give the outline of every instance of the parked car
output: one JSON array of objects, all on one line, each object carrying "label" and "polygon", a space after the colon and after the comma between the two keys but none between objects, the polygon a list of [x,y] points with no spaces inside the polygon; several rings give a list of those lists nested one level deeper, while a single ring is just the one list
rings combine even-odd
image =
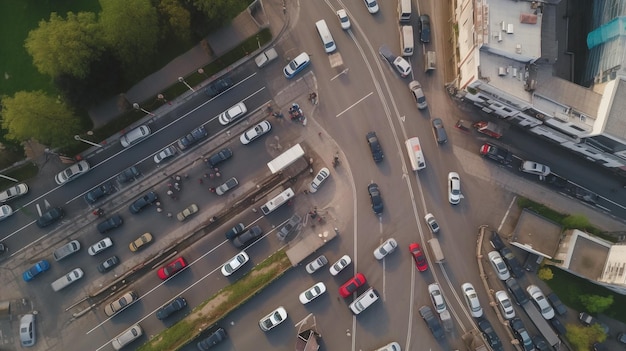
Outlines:
[{"label": "parked car", "polygon": [[305,268],[308,273],[312,274],[327,264],[328,264],[328,262],[327,258],[323,255],[321,255],[314,260],[307,264]]},{"label": "parked car", "polygon": [[97,266],[97,268],[100,273],[104,273],[111,269],[115,266],[119,264],[119,258],[116,256],[111,256]]},{"label": "parked car", "polygon": [[391,66],[395,68],[398,73],[404,78],[411,74],[411,67],[408,61],[401,56],[397,56],[391,52],[391,50],[385,45],[379,46],[379,53]]},{"label": "parked car", "polygon": [[246,226],[242,223],[239,223],[236,225],[227,232],[225,234],[226,239],[231,240],[244,231],[245,227]]},{"label": "parked car", "polygon": [[123,220],[121,216],[116,214],[106,219],[98,224],[97,227],[98,231],[102,234],[103,234],[120,226],[123,224]]},{"label": "parked car", "polygon": [[400,345],[396,342],[392,342],[382,347],[375,350],[373,351],[401,351],[401,349]]},{"label": "parked car", "polygon": [[227,160],[233,156],[233,154],[232,150],[228,148],[225,148],[212,155],[207,159],[206,160],[207,165],[211,167],[212,168],[214,168],[219,164]]},{"label": "parked car", "polygon": [[287,222],[276,234],[279,239],[279,240],[283,240],[289,235],[296,230],[301,222],[301,218],[298,214],[293,214]]},{"label": "parked car", "polygon": [[461,196],[460,185],[460,178],[457,172],[448,172],[448,195],[450,204],[456,205],[460,203]]},{"label": "parked car", "polygon": [[234,246],[238,248],[242,248],[246,246],[258,238],[263,234],[263,230],[258,226],[252,226],[249,230],[238,236],[234,238],[232,242]]},{"label": "parked car", "polygon": [[515,317],[515,311],[512,303],[505,291],[501,290],[495,293],[495,297],[503,317],[506,319],[511,319]]},{"label": "parked car", "polygon": [[275,48],[270,48],[257,56],[255,59],[255,62],[258,68],[261,68],[266,66],[271,62],[277,58],[278,58],[278,54]]},{"label": "parked car", "polygon": [[219,328],[212,333],[206,338],[197,343],[197,347],[199,351],[207,351],[215,345],[221,342],[227,338],[227,333],[223,328]]},{"label": "parked car", "polygon": [[125,183],[133,181],[142,174],[139,171],[135,166],[132,166],[123,171],[116,177],[117,181],[121,183]]},{"label": "parked car", "polygon": [[218,195],[222,195],[224,194],[235,187],[239,185],[238,180],[234,177],[232,177],[222,184],[216,188],[216,194]]},{"label": "parked car", "polygon": [[120,141],[121,145],[125,148],[129,147],[134,144],[139,142],[150,135],[151,131],[149,127],[145,125],[140,126],[131,130],[125,134],[120,137]]},{"label": "parked car", "polygon": [[609,327],[605,324],[601,322],[594,317],[585,312],[581,312],[579,315],[579,319],[582,323],[582,324],[586,326],[590,326],[594,324],[598,324],[608,336],[609,332]]},{"label": "parked car", "polygon": [[167,318],[171,315],[187,306],[187,303],[185,298],[179,296],[174,299],[163,306],[156,312],[156,316],[158,320],[163,320]]},{"label": "parked car", "polygon": [[164,161],[176,155],[177,151],[177,149],[173,146],[168,146],[155,155],[153,159],[156,164],[159,164]]},{"label": "parked car", "polygon": [[397,243],[395,239],[391,238],[389,238],[373,251],[374,256],[377,260],[381,260],[382,259],[390,253],[394,251],[397,247]]},{"label": "parked car", "polygon": [[350,28],[351,26],[351,24],[349,18],[345,9],[341,9],[336,12],[342,29],[346,30]]},{"label": "parked car", "polygon": [[542,316],[547,320],[551,319],[555,316],[555,312],[548,302],[543,293],[539,287],[535,285],[531,285],[527,287],[527,291],[538,307],[541,312]]},{"label": "parked car", "polygon": [[309,192],[311,193],[315,193],[326,179],[330,176],[330,172],[328,168],[324,167],[318,172],[311,183],[309,187]]},{"label": "parked car", "polygon": [[114,188],[110,183],[105,183],[91,190],[87,193],[85,194],[84,198],[88,203],[92,204],[96,202],[101,198],[113,193],[115,189]]},{"label": "parked car", "polygon": [[36,263],[30,268],[23,273],[22,276],[24,281],[28,282],[32,280],[39,275],[49,270],[50,266],[49,262],[46,260],[41,260]]},{"label": "parked car", "polygon": [[109,237],[106,237],[94,244],[89,247],[88,250],[89,255],[94,256],[99,253],[112,246],[113,246],[113,242],[112,241]]},{"label": "parked car", "polygon": [[90,164],[85,160],[81,160],[62,171],[55,176],[55,181],[58,185],[62,185],[67,183],[86,173],[90,170]]},{"label": "parked car", "polygon": [[322,282],[318,282],[310,288],[306,290],[299,295],[299,300],[303,305],[308,303],[315,299],[321,295],[326,292],[326,287],[324,283]]},{"label": "parked car", "polygon": [[222,274],[227,277],[231,275],[245,264],[245,263],[249,261],[249,255],[244,251],[243,250],[224,264],[221,269]]},{"label": "parked car", "polygon": [[507,149],[500,147],[494,145],[489,143],[484,143],[480,149],[480,153],[482,156],[504,165],[509,165],[512,161],[512,155]]},{"label": "parked car", "polygon": [[375,214],[379,215],[383,213],[384,207],[382,200],[382,199],[378,185],[376,183],[372,183],[368,185],[368,191],[370,198],[372,206],[372,210],[373,210]]},{"label": "parked car", "polygon": [[135,291],[130,291],[106,305],[105,304],[104,310],[105,314],[110,317],[115,315],[125,309],[138,300],[139,296]]},{"label": "parked car", "polygon": [[515,278],[510,278],[505,281],[505,284],[518,305],[524,305],[527,301],[528,303],[528,298],[524,291],[520,286]]},{"label": "parked car", "polygon": [[424,43],[429,43],[431,38],[430,27],[430,20],[429,16],[424,14],[424,15],[419,16],[419,23],[420,41]]},{"label": "parked car", "polygon": [[374,14],[378,12],[379,11],[379,7],[376,0],[364,0],[368,11],[370,14]]},{"label": "parked car", "polygon": [[447,143],[448,139],[447,134],[444,127],[443,122],[440,118],[434,118],[431,123],[432,123],[433,132],[435,139],[438,144],[442,144]]},{"label": "parked car", "polygon": [[220,79],[219,79],[208,85],[206,89],[204,90],[206,95],[210,98],[213,98],[221,94],[230,88],[233,84],[232,80],[228,77],[224,77]]},{"label": "parked car", "polygon": [[204,126],[200,126],[192,130],[178,141],[178,147],[182,150],[184,150],[208,136],[208,132],[206,130]]},{"label": "parked car", "polygon": [[521,165],[519,169],[521,171],[525,173],[527,173],[539,176],[540,179],[545,179],[543,178],[551,173],[551,169],[547,166],[536,162],[530,161],[524,161]]},{"label": "parked car", "polygon": [[13,186],[1,192],[0,193],[0,202],[3,203],[28,193],[29,188],[28,187],[25,183],[20,183],[18,184]]},{"label": "parked car", "polygon": [[419,308],[419,312],[421,316],[426,323],[428,327],[431,331],[435,339],[442,339],[445,335],[438,318],[433,315],[431,308],[427,306],[423,306]]},{"label": "parked car", "polygon": [[0,205],[0,221],[1,221],[9,217],[13,214],[13,210],[10,206],[5,204],[6,205]]},{"label": "parked car", "polygon": [[493,248],[497,251],[499,251],[506,246],[499,235],[496,231],[491,231],[490,243]]},{"label": "parked car", "polygon": [[440,228],[434,216],[430,213],[427,213],[424,218],[428,226],[428,227],[433,234],[435,234],[439,232]]},{"label": "parked car", "polygon": [[496,251],[492,251],[488,253],[489,260],[496,274],[500,280],[505,280],[510,278],[510,274],[507,267],[499,253]]},{"label": "parked car", "polygon": [[552,351],[553,349],[542,336],[537,335],[533,337],[532,336],[532,340],[536,350],[539,351]]},{"label": "parked car", "polygon": [[622,344],[626,344],[626,333],[619,333],[616,338],[619,343]]},{"label": "parked car", "polygon": [[198,212],[198,206],[195,204],[191,204],[186,208],[182,211],[177,214],[177,219],[181,222],[185,220],[189,217]]},{"label": "parked car", "polygon": [[376,163],[383,161],[384,157],[384,155],[383,151],[376,134],[373,130],[366,135],[366,140],[370,148],[371,153],[373,158]]},{"label": "parked car", "polygon": [[418,109],[423,110],[421,109],[426,109],[428,106],[425,96],[423,92],[421,84],[418,81],[414,80],[410,82],[408,86],[412,96],[415,101],[418,108]]},{"label": "parked car", "polygon": [[357,273],[354,277],[350,279],[340,286],[339,291],[340,295],[345,298],[353,294],[357,289],[365,284],[366,280],[365,276],[361,273]]},{"label": "parked car", "polygon": [[508,267],[510,272],[513,276],[517,278],[521,278],[524,274],[524,270],[523,270],[521,265],[511,250],[507,247],[503,247],[500,251],[501,256],[505,262]]},{"label": "parked car", "polygon": [[431,300],[432,303],[434,308],[437,313],[441,313],[447,310],[447,307],[439,286],[437,283],[433,283],[429,285],[428,284],[428,289]]},{"label": "parked car", "polygon": [[57,207],[54,207],[49,209],[45,212],[37,219],[36,224],[41,228],[46,227],[56,222],[64,217],[64,212],[61,208]]},{"label": "parked car", "polygon": [[330,271],[331,275],[335,276],[344,269],[352,262],[350,256],[348,255],[344,255],[330,267],[329,271]]},{"label": "parked car", "polygon": [[149,233],[144,233],[138,238],[129,244],[129,247],[132,252],[135,252],[140,250],[144,248],[150,243],[152,242],[153,238],[153,236]]},{"label": "parked car", "polygon": [[162,280],[166,280],[185,268],[188,265],[184,257],[180,256],[165,266],[160,268],[157,272],[158,277]]},{"label": "parked car", "polygon": [[493,351],[502,351],[502,347],[503,347],[502,343],[500,339],[497,335],[490,322],[486,318],[481,318],[478,322],[478,326],[483,335],[485,339],[488,343]]},{"label": "parked car", "polygon": [[567,308],[562,302],[557,295],[553,292],[549,293],[546,297],[554,309],[557,314],[561,316],[566,314],[567,312]]},{"label": "parked car", "polygon": [[512,318],[514,319],[509,320],[509,324],[516,339],[519,341],[520,345],[524,351],[534,351],[534,345],[530,336],[525,328],[523,323],[521,319],[517,318]]},{"label": "parked car", "polygon": [[24,314],[20,319],[20,328],[19,326],[20,334],[20,340],[22,347],[30,347],[35,345],[36,339],[35,314]]},{"label": "parked car", "polygon": [[306,68],[310,63],[310,57],[305,51],[297,56],[284,67],[283,72],[286,78],[290,79]]},{"label": "parked car", "polygon": [[476,291],[471,283],[465,283],[461,286],[463,293],[463,295],[468,306],[470,310],[470,314],[475,318],[480,318],[483,314],[483,310],[480,304]]},{"label": "parked car", "polygon": [[154,191],[150,191],[140,198],[134,201],[129,207],[130,212],[135,214],[140,212],[147,206],[157,201],[158,200],[158,196],[157,195]]},{"label": "parked car", "polygon": [[418,271],[423,272],[427,270],[428,268],[428,264],[423,252],[419,244],[414,242],[414,243],[409,244],[409,250],[415,262],[416,267]]},{"label": "parked car", "polygon": [[287,317],[287,313],[284,307],[280,306],[275,310],[271,312],[260,320],[259,323],[261,330],[266,332],[272,329],[284,321]]},{"label": "parked car", "polygon": [[562,335],[562,336],[566,335],[567,331],[565,327],[560,321],[558,318],[554,318],[550,320],[549,321],[549,322],[557,334]]},{"label": "parked car", "polygon": [[240,142],[245,145],[246,145],[257,139],[271,130],[271,125],[268,121],[264,120],[259,123],[252,128],[243,133],[240,137]]}]

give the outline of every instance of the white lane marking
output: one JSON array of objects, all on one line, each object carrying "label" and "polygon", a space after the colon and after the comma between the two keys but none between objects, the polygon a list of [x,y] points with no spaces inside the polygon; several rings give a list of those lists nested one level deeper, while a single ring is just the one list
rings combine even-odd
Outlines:
[{"label": "white lane marking", "polygon": [[498,232],[500,232],[510,212],[512,207],[516,202],[517,196],[514,196],[507,209],[498,227]]},{"label": "white lane marking", "polygon": [[355,106],[373,94],[373,92],[370,92],[370,93],[358,100],[354,103],[336,115],[336,118],[340,117],[342,115]]}]

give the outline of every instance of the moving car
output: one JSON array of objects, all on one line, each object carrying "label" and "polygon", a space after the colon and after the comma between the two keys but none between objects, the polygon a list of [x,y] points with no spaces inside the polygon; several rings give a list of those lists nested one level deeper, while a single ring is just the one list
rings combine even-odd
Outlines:
[{"label": "moving car", "polygon": [[340,286],[339,291],[340,295],[345,298],[353,294],[357,289],[365,284],[366,280],[365,276],[361,273],[357,273],[354,277],[347,281],[342,285]]},{"label": "moving car", "polygon": [[225,276],[229,276],[242,267],[245,263],[249,261],[249,256],[244,252],[246,251],[242,251],[236,255],[223,265],[221,269],[221,273]]},{"label": "moving car", "polygon": [[346,30],[350,28],[351,24],[349,18],[345,9],[341,9],[336,12],[342,29]]},{"label": "moving car", "polygon": [[491,324],[487,319],[481,318],[478,322],[478,326],[486,340],[490,344],[492,351],[502,351],[503,347],[502,343],[500,339],[497,335]]},{"label": "moving car", "polygon": [[530,336],[525,328],[523,323],[521,319],[517,318],[512,318],[514,319],[509,320],[509,324],[515,337],[520,343],[520,345],[524,351],[534,351],[534,345]]},{"label": "moving car", "polygon": [[113,246],[113,242],[112,241],[109,237],[105,237],[105,238],[99,241],[88,248],[88,251],[89,255],[94,256],[99,253],[112,246]]},{"label": "moving car", "polygon": [[40,274],[48,270],[49,270],[50,266],[49,262],[46,260],[41,260],[34,265],[23,273],[22,276],[24,280],[24,281],[28,282],[32,280]]},{"label": "moving car", "polygon": [[225,148],[212,155],[207,159],[206,158],[206,163],[212,168],[214,168],[219,164],[227,160],[233,156],[233,154],[232,150],[228,148]]},{"label": "moving car", "polygon": [[177,154],[177,149],[173,146],[168,146],[155,155],[153,159],[156,164],[159,164],[165,160],[166,160],[172,157]]},{"label": "moving car", "polygon": [[414,80],[410,82],[408,86],[412,96],[414,99],[417,105],[418,109],[423,110],[421,109],[426,109],[428,106],[425,96],[423,92],[421,84],[418,81]]},{"label": "moving car", "polygon": [[345,268],[351,263],[351,259],[349,255],[344,255],[330,267],[329,271],[330,271],[331,275],[335,276]]},{"label": "moving car", "polygon": [[443,122],[440,118],[434,118],[431,123],[432,123],[433,132],[435,139],[438,144],[442,144],[447,143],[448,139],[447,134],[444,127]]},{"label": "moving car", "polygon": [[366,135],[366,139],[371,151],[372,155],[373,158],[376,163],[383,161],[384,157],[384,155],[383,151],[376,134],[373,130]]},{"label": "moving car", "polygon": [[328,168],[324,167],[318,172],[311,183],[309,187],[309,192],[311,193],[315,193],[326,179],[330,176],[330,172]]},{"label": "moving car", "polygon": [[232,177],[222,184],[216,188],[216,194],[218,195],[222,195],[226,193],[228,191],[239,185],[238,180],[234,177]]},{"label": "moving car", "polygon": [[550,174],[551,172],[550,168],[547,166],[536,162],[530,161],[524,161],[521,165],[519,169],[520,171],[531,174],[539,176],[541,180],[542,179],[546,176]]},{"label": "moving car", "polygon": [[395,250],[397,246],[397,243],[395,239],[391,238],[389,238],[384,242],[376,249],[375,249],[373,253],[376,259],[379,260],[383,259],[387,255]]},{"label": "moving car", "polygon": [[143,331],[139,324],[135,324],[114,338],[111,343],[112,347],[116,350],[120,350],[137,339],[143,335]]},{"label": "moving car", "polygon": [[430,230],[433,234],[435,234],[439,232],[440,228],[434,216],[430,213],[427,213],[424,218]]},{"label": "moving car", "polygon": [[263,234],[263,230],[258,226],[254,226],[247,231],[240,235],[234,238],[232,242],[234,246],[238,248],[242,248],[246,246],[250,243],[255,240]]},{"label": "moving car", "polygon": [[114,188],[110,183],[106,183],[102,185],[95,188],[91,190],[86,194],[85,194],[84,198],[88,203],[92,204],[96,202],[101,198],[106,196],[114,192]]},{"label": "moving car", "polygon": [[192,204],[186,208],[182,211],[177,214],[177,219],[181,222],[185,220],[189,217],[198,212],[198,207],[196,204]]},{"label": "moving car", "polygon": [[139,142],[150,135],[151,131],[149,127],[145,125],[141,125],[125,134],[120,137],[120,142],[123,147],[126,148],[134,144]]},{"label": "moving car", "polygon": [[426,323],[428,327],[431,331],[435,339],[442,339],[445,335],[438,318],[436,318],[429,306],[423,306],[419,308],[419,313]]},{"label": "moving car", "polygon": [[524,305],[527,301],[528,303],[528,298],[524,291],[520,286],[516,280],[515,278],[510,278],[505,281],[505,284],[515,300],[518,305]]},{"label": "moving car", "polygon": [[430,19],[428,15],[423,15],[419,16],[419,23],[420,41],[424,43],[429,43],[431,35],[430,30]]},{"label": "moving car", "polygon": [[310,63],[310,57],[305,51],[294,58],[289,64],[284,67],[283,72],[286,78],[290,79],[306,68]]},{"label": "moving car", "polygon": [[198,351],[207,351],[215,345],[221,342],[227,338],[227,333],[223,328],[219,328],[206,338],[196,344]]},{"label": "moving car", "polygon": [[463,293],[463,295],[468,306],[470,310],[470,314],[475,318],[479,318],[483,316],[483,310],[480,304],[476,291],[471,283],[465,283],[461,286]]},{"label": "moving car", "polygon": [[271,312],[260,320],[259,323],[261,330],[266,332],[272,329],[284,321],[287,317],[287,313],[284,307],[280,306],[275,310]]},{"label": "moving car", "polygon": [[219,95],[229,89],[233,84],[232,80],[228,77],[224,77],[220,79],[219,79],[212,83],[204,90],[206,95],[210,98],[213,98]]},{"label": "moving car", "polygon": [[372,14],[374,14],[378,12],[379,11],[379,7],[376,0],[364,0],[369,13]]},{"label": "moving car", "polygon": [[154,191],[150,191],[143,196],[132,203],[129,207],[130,212],[135,214],[140,212],[141,211],[147,206],[157,201],[158,200],[158,196],[157,195]]},{"label": "moving car", "polygon": [[120,262],[118,257],[116,256],[112,256],[107,259],[99,264],[97,268],[100,273],[104,273],[109,270],[113,268],[115,266]]},{"label": "moving car", "polygon": [[0,193],[0,202],[2,202],[3,203],[18,197],[24,195],[29,192],[28,191],[29,189],[27,185],[23,183],[22,183],[15,185],[1,192]]},{"label": "moving car", "polygon": [[158,320],[163,320],[167,318],[174,313],[182,309],[187,306],[187,302],[184,298],[179,296],[163,306],[156,312],[156,316]]},{"label": "moving car", "polygon": [[372,183],[368,185],[368,191],[372,205],[372,210],[373,210],[375,214],[379,215],[383,213],[384,207],[378,185],[376,183]]},{"label": "moving car", "polygon": [[414,242],[414,243],[409,244],[409,250],[415,262],[416,267],[418,271],[423,272],[427,270],[428,268],[428,264],[419,244]]},{"label": "moving car", "polygon": [[138,238],[129,244],[129,249],[133,252],[139,251],[140,250],[144,248],[150,243],[152,242],[153,238],[153,236],[149,233],[144,233]]},{"label": "moving car", "polygon": [[500,251],[501,256],[505,262],[508,267],[511,274],[517,278],[521,278],[524,274],[524,270],[523,270],[521,265],[511,250],[507,247],[503,247]]},{"label": "moving car", "polygon": [[131,166],[125,170],[120,173],[116,178],[117,181],[121,183],[125,183],[133,181],[139,176],[142,174],[139,171],[135,166]]},{"label": "moving car", "polygon": [[268,121],[264,120],[259,123],[252,128],[243,133],[240,137],[240,142],[245,145],[246,145],[257,139],[271,130],[271,125]]},{"label": "moving car", "polygon": [[0,221],[1,221],[7,218],[13,214],[13,210],[10,206],[5,204],[6,205],[0,205]]},{"label": "moving car", "polygon": [[495,293],[495,297],[503,317],[506,319],[511,319],[515,317],[515,311],[512,303],[505,291],[501,290]]},{"label": "moving car", "polygon": [[64,214],[64,212],[61,208],[57,207],[54,207],[49,209],[45,212],[37,219],[36,224],[41,228],[46,227],[54,223],[63,218]]},{"label": "moving car", "polygon": [[20,319],[20,328],[19,326],[20,334],[20,342],[23,347],[29,347],[33,346],[36,342],[35,316],[34,314],[24,314]]},{"label": "moving car", "polygon": [[382,45],[379,49],[379,54],[392,66],[396,69],[396,70],[403,78],[408,76],[411,72],[411,67],[408,61],[401,56],[397,56],[391,52],[391,51],[386,45]]},{"label": "moving car", "polygon": [[166,280],[185,268],[187,264],[186,260],[181,256],[169,263],[165,266],[160,268],[157,272],[158,277],[162,280]]},{"label": "moving car", "polygon": [[73,270],[62,276],[53,282],[51,284],[52,289],[56,292],[60,290],[65,288],[83,277],[84,273],[82,269],[78,268],[73,269]]},{"label": "moving car", "polygon": [[221,125],[227,125],[233,121],[241,117],[247,113],[247,108],[243,102],[239,102],[227,110],[221,113],[218,117],[218,119]]},{"label": "moving car", "polygon": [[554,309],[557,314],[561,316],[566,314],[567,312],[567,308],[562,302],[557,295],[553,292],[549,293],[546,297]]},{"label": "moving car", "polygon": [[505,263],[500,255],[497,251],[490,251],[488,255],[489,260],[496,274],[500,280],[505,280],[510,278],[510,274]]},{"label": "moving car", "polygon": [[206,130],[204,126],[199,126],[191,131],[185,136],[178,140],[178,145],[181,150],[184,150],[208,136],[208,132]]},{"label": "moving car", "polygon": [[103,234],[122,225],[123,224],[123,220],[121,216],[116,214],[99,223],[97,226],[98,231],[102,234]]},{"label": "moving car", "polygon": [[527,291],[538,307],[541,312],[542,316],[547,320],[551,319],[555,316],[555,312],[548,302],[543,293],[539,287],[535,285],[531,285],[527,287]]},{"label": "moving car", "polygon": [[89,171],[90,167],[89,163],[85,160],[82,160],[70,166],[56,175],[55,180],[58,185],[62,185],[73,180]]},{"label": "moving car", "polygon": [[104,306],[104,310],[105,314],[110,317],[115,315],[125,309],[138,300],[139,296],[135,291],[131,291],[124,294],[124,295],[110,303]]},{"label": "moving car", "polygon": [[231,240],[241,233],[242,233],[245,228],[245,226],[243,223],[239,223],[236,225],[227,232],[225,234],[226,239]]},{"label": "moving car", "polygon": [[276,234],[279,239],[279,240],[283,240],[290,234],[298,228],[298,226],[301,222],[301,218],[298,214],[293,214],[287,222]]},{"label": "moving car", "polygon": [[460,187],[460,178],[457,172],[449,172],[448,177],[448,193],[450,205],[451,204],[455,205],[460,203],[461,194]]},{"label": "moving car", "polygon": [[322,255],[317,258],[306,265],[305,270],[310,274],[312,274],[328,263],[328,262],[327,258],[323,255]]},{"label": "moving car", "polygon": [[310,302],[321,295],[326,292],[326,287],[324,283],[322,282],[318,282],[310,288],[306,290],[299,295],[299,300],[303,305],[308,303]]},{"label": "moving car", "polygon": [[428,289],[431,300],[432,303],[434,308],[437,313],[441,313],[447,310],[447,307],[439,286],[437,283],[433,283],[429,285],[428,284]]}]

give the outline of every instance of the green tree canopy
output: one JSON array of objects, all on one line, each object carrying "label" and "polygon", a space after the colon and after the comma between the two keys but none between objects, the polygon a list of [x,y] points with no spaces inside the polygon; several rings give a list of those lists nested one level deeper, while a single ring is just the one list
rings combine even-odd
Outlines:
[{"label": "green tree canopy", "polygon": [[590,350],[592,344],[596,342],[601,342],[605,341],[607,336],[602,329],[601,325],[595,324],[589,327],[572,324],[568,324],[566,329],[567,331],[566,336],[568,340],[573,347],[577,351],[586,351]]},{"label": "green tree canopy", "polygon": [[191,38],[191,16],[189,11],[184,7],[182,5],[179,0],[161,0],[158,6],[158,10],[163,20],[163,24],[172,32],[175,37],[184,42],[189,42]]},{"label": "green tree canopy", "polygon": [[121,62],[128,68],[136,68],[136,66],[148,63],[156,53],[159,32],[157,12],[149,0],[99,0],[102,10],[100,14],[100,24],[107,44],[113,51]]},{"label": "green tree canopy", "polygon": [[17,93],[12,97],[3,97],[2,102],[2,127],[7,131],[6,138],[18,141],[25,141],[32,138],[43,144],[55,147],[65,145],[72,141],[74,136],[81,129],[79,120],[66,104],[48,95],[42,91],[27,92],[22,91]]},{"label": "green tree canopy", "polygon": [[33,63],[41,73],[49,75],[54,78],[62,74],[67,74],[81,79],[88,75],[91,62],[97,59],[102,50],[102,41],[95,14],[88,12],[80,12],[76,14],[68,11],[66,20],[55,13],[51,13],[49,21],[41,20],[38,28],[30,31],[25,42],[25,48],[33,58]]},{"label": "green tree canopy", "polygon": [[593,313],[600,313],[605,311],[613,304],[614,300],[612,294],[605,297],[597,295],[580,295],[579,298],[581,302],[588,312]]},{"label": "green tree canopy", "polygon": [[250,1],[244,0],[193,0],[193,3],[196,8],[207,16],[212,28],[218,28],[235,17],[249,5]]}]

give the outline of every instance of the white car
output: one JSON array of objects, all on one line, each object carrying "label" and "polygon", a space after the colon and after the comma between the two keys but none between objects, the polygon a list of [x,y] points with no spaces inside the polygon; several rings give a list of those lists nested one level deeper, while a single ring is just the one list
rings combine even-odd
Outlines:
[{"label": "white car", "polygon": [[297,56],[291,61],[290,61],[288,65],[284,67],[283,71],[284,75],[288,80],[292,78],[307,67],[311,63],[309,55],[305,51]]},{"label": "white car", "polygon": [[29,347],[33,346],[36,342],[35,314],[24,314],[20,319],[20,342],[23,347]]},{"label": "white car", "polygon": [[240,102],[220,114],[218,118],[221,125],[226,125],[230,123],[236,119],[246,114],[247,112],[247,108],[243,102]]},{"label": "white car", "polygon": [[0,208],[0,221],[5,219],[12,215],[13,213],[13,212],[12,208],[8,205],[1,205]]},{"label": "white car", "polygon": [[428,106],[421,85],[418,81],[414,80],[409,83],[409,88],[419,110],[426,109]]},{"label": "white car", "polygon": [[427,213],[424,218],[429,228],[433,234],[435,234],[439,232],[440,228],[434,216],[430,213]]},{"label": "white car", "polygon": [[257,125],[245,132],[240,136],[240,140],[242,144],[246,145],[255,140],[261,136],[267,133],[271,130],[271,124],[266,120],[257,124]]},{"label": "white car", "polygon": [[449,172],[448,177],[448,188],[449,202],[454,205],[459,204],[461,199],[460,182],[460,178],[457,172]]},{"label": "white car", "polygon": [[300,302],[304,305],[310,302],[319,296],[326,292],[326,287],[324,283],[323,282],[319,282],[315,284],[315,285],[301,293],[299,297]]},{"label": "white car", "polygon": [[365,2],[365,4],[370,14],[374,14],[378,12],[379,11],[379,7],[376,0],[364,0]]},{"label": "white car", "polygon": [[260,320],[259,323],[260,328],[264,331],[268,331],[284,321],[287,317],[287,313],[284,307],[281,306],[267,315]]},{"label": "white car", "polygon": [[177,149],[173,146],[169,146],[160,151],[159,153],[154,156],[154,163],[159,164],[165,160],[169,158],[174,156],[177,152]]},{"label": "white car", "polygon": [[22,183],[15,185],[4,191],[0,192],[0,203],[3,203],[8,201],[12,199],[23,195],[27,193],[29,189],[27,185],[23,183]]},{"label": "white car", "polygon": [[330,267],[329,271],[330,271],[331,275],[335,276],[345,268],[351,263],[351,259],[348,255],[344,255]]},{"label": "white car", "polygon": [[535,285],[531,285],[527,287],[527,291],[531,297],[535,302],[541,312],[543,317],[547,320],[554,318],[555,314],[554,310],[552,308],[539,287]]},{"label": "white car", "polygon": [[85,160],[84,160],[72,165],[59,173],[55,176],[55,180],[58,185],[62,185],[84,174],[90,170],[90,164]]},{"label": "white car", "polygon": [[329,263],[328,262],[327,258],[323,255],[322,255],[317,258],[311,262],[306,265],[306,271],[310,274],[312,274],[325,265]]},{"label": "white car", "polygon": [[112,246],[113,246],[113,244],[112,240],[108,237],[107,237],[103,239],[94,244],[88,248],[88,251],[89,255],[93,256],[99,253]]},{"label": "white car", "polygon": [[512,303],[505,291],[501,290],[495,293],[495,296],[502,314],[505,319],[511,319],[515,317],[515,311]]},{"label": "white car", "polygon": [[437,283],[433,283],[428,286],[428,289],[432,303],[434,308],[437,313],[441,313],[447,310],[447,307],[439,286]]},{"label": "white car", "polygon": [[315,193],[319,188],[324,181],[330,176],[330,172],[328,168],[324,167],[319,171],[310,185],[309,190],[310,193]]},{"label": "white car", "polygon": [[351,24],[349,18],[345,9],[341,9],[337,11],[337,15],[341,25],[342,29],[346,30],[350,28],[351,26]]},{"label": "white car", "polygon": [[376,259],[379,260],[383,259],[384,257],[395,250],[397,246],[397,243],[395,239],[391,238],[389,238],[375,250],[374,251],[373,253]]},{"label": "white car", "polygon": [[121,136],[120,140],[122,147],[126,148],[142,140],[150,135],[151,131],[149,127],[145,125],[142,125],[138,127]]},{"label": "white car", "polygon": [[470,314],[475,318],[480,318],[483,314],[483,310],[480,304],[476,291],[471,283],[465,283],[460,287],[462,287],[463,295],[470,310]]},{"label": "white car", "polygon": [[222,266],[221,271],[224,276],[229,276],[244,265],[245,263],[249,261],[249,257],[245,251],[241,251],[240,253],[235,256],[227,262]]},{"label": "white car", "polygon": [[408,76],[411,72],[412,70],[410,64],[407,60],[400,56],[398,56],[393,62],[393,66],[395,67],[398,72],[403,78]]},{"label": "white car", "polygon": [[520,167],[520,171],[531,174],[538,175],[541,179],[546,176],[550,174],[551,172],[550,168],[547,166],[536,162],[530,161],[524,161]]},{"label": "white car", "polygon": [[504,281],[510,278],[510,274],[507,267],[500,254],[496,251],[490,251],[488,255],[489,260],[497,275],[499,279]]},{"label": "white car", "polygon": [[400,345],[396,342],[392,342],[382,347],[375,350],[376,351],[401,351],[401,349]]}]

